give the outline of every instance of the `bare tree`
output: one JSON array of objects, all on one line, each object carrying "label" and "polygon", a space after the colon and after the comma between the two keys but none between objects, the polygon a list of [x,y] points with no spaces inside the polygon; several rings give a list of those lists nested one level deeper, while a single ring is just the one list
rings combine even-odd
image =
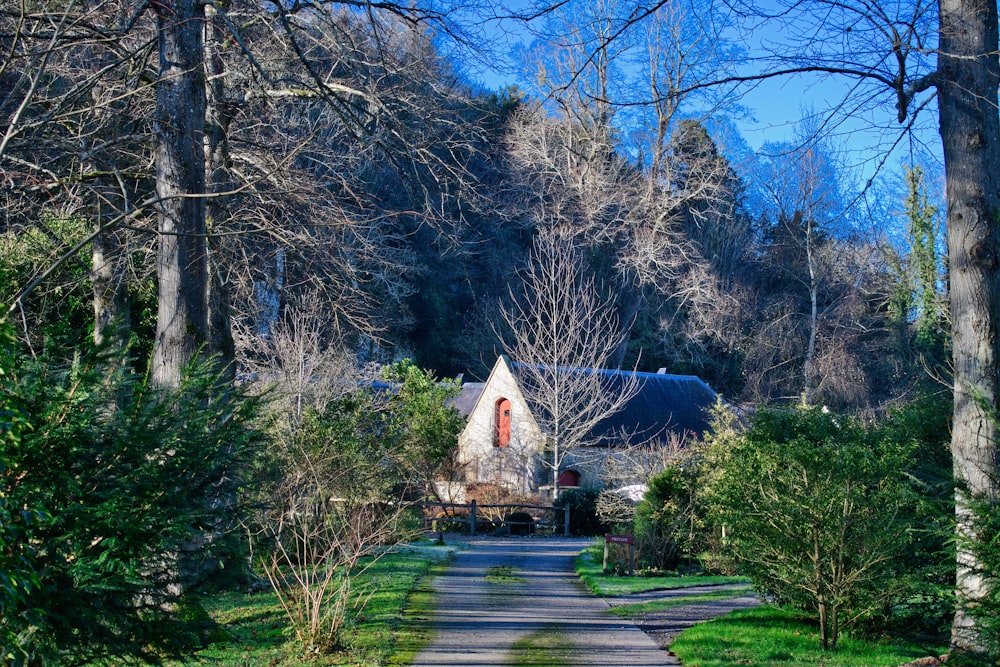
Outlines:
[{"label": "bare tree", "polygon": [[290,435],[299,429],[307,410],[323,410],[334,399],[357,388],[358,384],[375,380],[375,372],[358,368],[352,354],[344,347],[341,332],[330,330],[331,315],[316,292],[306,295],[286,310],[282,319],[267,331],[243,331],[239,333],[241,355],[240,364],[253,384],[259,387],[266,387],[270,397],[269,405],[276,415],[275,426],[281,434]]},{"label": "bare tree", "polygon": [[626,375],[624,381],[616,382],[604,370],[626,334],[615,312],[613,297],[603,296],[594,280],[586,275],[578,250],[571,239],[555,234],[542,234],[536,241],[530,264],[522,273],[523,293],[515,296],[501,311],[509,333],[505,337],[505,350],[517,363],[515,370],[527,401],[535,407],[534,415],[545,440],[546,456],[542,463],[552,472],[553,490],[557,495],[559,475],[567,458],[575,450],[594,444],[592,432],[601,421],[621,409],[639,390],[635,375]]},{"label": "bare tree", "polygon": [[329,402],[322,412],[312,411],[312,418],[289,436],[274,455],[281,468],[276,484],[267,488],[267,502],[251,531],[256,564],[264,570],[299,639],[306,648],[326,652],[343,647],[343,633],[354,613],[360,613],[372,591],[357,591],[355,581],[390,546],[406,536],[400,532],[400,521],[408,509],[407,503],[390,502],[389,487],[396,478],[392,464],[398,453],[390,424],[392,419],[377,396],[363,391]]},{"label": "bare tree", "polygon": [[[405,505],[386,506],[386,486],[392,478],[390,469],[380,470],[364,453],[366,428],[385,425],[384,403],[368,391],[374,376],[357,367],[336,333],[327,331],[328,314],[315,293],[287,312],[279,324],[241,345],[248,357],[240,365],[252,370],[247,382],[268,395],[268,420],[273,449],[274,475],[264,479],[260,513],[249,527],[255,563],[268,578],[299,639],[305,646],[325,651],[337,648],[350,615],[363,609],[365,594],[354,589],[353,581],[396,536],[396,527]],[[385,446],[378,451],[389,461],[393,455],[393,430],[385,430]]]},{"label": "bare tree", "polygon": [[801,354],[801,394],[808,404],[813,401],[818,377],[815,368],[816,349],[820,322],[820,291],[829,280],[822,274],[829,274],[830,261],[821,268],[820,254],[825,250],[828,261],[837,252],[830,247],[837,245],[832,228],[843,212],[837,187],[836,175],[829,166],[829,157],[813,147],[799,150],[777,151],[772,157],[760,184],[771,200],[775,218],[769,240],[778,257],[773,268],[785,272],[786,277],[795,284],[801,285],[807,297],[805,348]]},{"label": "bare tree", "polygon": [[[740,193],[737,179],[699,122],[730,107],[734,98],[698,87],[727,69],[736,49],[725,37],[725,16],[712,8],[676,0],[638,9],[630,3],[613,0],[585,1],[562,6],[546,19],[545,39],[537,41],[526,60],[535,89],[549,101],[550,118],[523,118],[510,135],[516,167],[531,174],[532,192],[548,204],[543,224],[572,219],[574,229],[606,260],[600,275],[616,286],[623,321],[636,323],[641,311],[662,313],[663,337],[682,340],[689,353],[704,359],[717,350],[705,342],[740,328],[732,323],[740,308],[738,251],[747,249],[747,221],[735,209]],[[614,358],[623,364],[628,351],[624,343]],[[679,351],[674,355],[677,363],[687,362]],[[715,346],[732,348],[732,340]]]},{"label": "bare tree", "polygon": [[[446,26],[460,38],[456,16],[425,8],[384,6],[377,11],[358,12],[336,3],[273,16],[255,4],[238,1],[178,8],[162,15],[109,0],[84,6],[45,3],[29,11],[25,4],[0,11],[12,43],[3,65],[4,111],[12,121],[3,128],[3,189],[18,203],[7,208],[8,216],[24,211],[23,221],[76,215],[97,221],[90,236],[69,239],[54,263],[69,262],[93,240],[95,335],[101,340],[108,322],[125,320],[127,280],[149,276],[130,261],[155,243],[160,247],[159,344],[154,363],[165,384],[195,349],[233,357],[228,320],[255,317],[255,285],[282,282],[278,305],[301,289],[324,289],[344,330],[386,333],[381,323],[407,321],[402,303],[409,293],[406,273],[413,266],[405,241],[421,225],[441,223],[454,207],[474,205],[477,191],[463,166],[477,153],[475,133],[463,118],[469,103],[466,92],[433,44],[425,22]],[[11,296],[15,309],[52,271],[47,270]],[[190,165],[194,159],[205,166],[201,175],[173,164]],[[164,63],[150,61],[162,45]],[[150,168],[158,149],[159,173]],[[284,275],[276,276],[279,255]]]}]

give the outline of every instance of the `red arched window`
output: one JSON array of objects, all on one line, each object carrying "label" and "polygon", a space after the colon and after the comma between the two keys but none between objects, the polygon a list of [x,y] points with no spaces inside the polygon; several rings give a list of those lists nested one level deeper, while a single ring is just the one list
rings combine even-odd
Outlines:
[{"label": "red arched window", "polygon": [[505,398],[499,398],[495,405],[495,414],[494,447],[505,447],[509,446],[510,440],[511,404],[509,400]]},{"label": "red arched window", "polygon": [[580,475],[578,471],[566,469],[559,474],[558,483],[559,488],[572,487],[579,487]]}]

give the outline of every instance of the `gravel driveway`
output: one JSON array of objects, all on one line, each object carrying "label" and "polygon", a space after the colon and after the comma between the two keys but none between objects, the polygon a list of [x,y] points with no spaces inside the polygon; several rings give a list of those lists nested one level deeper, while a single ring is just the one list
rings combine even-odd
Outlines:
[{"label": "gravel driveway", "polygon": [[[748,591],[730,598],[699,602],[675,607],[631,619],[661,647],[666,648],[676,639],[679,634],[696,623],[715,618],[733,611],[759,605],[760,601],[755,592]],[[746,590],[746,585],[710,585],[655,591],[605,599],[612,607],[655,600],[701,595],[722,590]]]},{"label": "gravel driveway", "polygon": [[678,661],[634,623],[609,614],[609,602],[591,595],[575,575],[573,565],[576,555],[592,541],[588,539],[554,538],[548,539],[486,538],[470,541],[468,549],[458,552],[448,571],[433,582],[438,608],[433,616],[434,640],[411,664],[418,667],[512,665],[535,649],[547,660],[528,663],[598,667],[680,665]]}]

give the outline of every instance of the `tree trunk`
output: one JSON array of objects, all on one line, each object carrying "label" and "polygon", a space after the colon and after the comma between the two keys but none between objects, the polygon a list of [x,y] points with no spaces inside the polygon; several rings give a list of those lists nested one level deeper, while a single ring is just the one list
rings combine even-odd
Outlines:
[{"label": "tree trunk", "polygon": [[820,528],[814,524],[810,529],[813,542],[813,553],[811,558],[813,565],[813,584],[815,588],[819,621],[819,630],[822,649],[826,651],[829,647],[827,609],[827,605],[823,573],[822,552],[820,545]]},{"label": "tree trunk", "polygon": [[[208,4],[206,8],[205,38],[206,98],[206,130],[205,134],[206,186],[211,197],[206,202],[208,221],[216,227],[229,220],[229,211],[225,204],[225,194],[232,189],[232,180],[229,169],[228,131],[231,118],[224,96],[224,81],[225,71],[221,54],[220,36],[224,34],[224,26],[215,6]],[[232,334],[229,283],[224,277],[225,261],[224,240],[216,239],[208,256],[209,288],[208,306],[209,310],[209,338],[208,347],[211,353],[218,356],[221,368],[230,379],[235,379],[235,345]],[[223,10],[228,9],[228,3],[222,3]]]},{"label": "tree trunk", "polygon": [[[1000,116],[997,109],[998,71],[997,5],[994,0],[941,0],[939,5],[941,29],[938,71],[939,116],[946,171],[954,377],[954,417],[951,449],[956,479],[964,489],[959,491],[956,504],[957,528],[962,538],[973,535],[965,493],[997,499],[997,412],[1000,365],[1000,338],[997,331],[1000,314],[1000,239],[997,234],[1000,223]],[[952,644],[957,650],[981,651],[976,624],[961,607],[963,601],[975,600],[985,592],[976,559],[960,538],[957,561],[957,585],[959,605],[952,628]]]},{"label": "tree trunk", "polygon": [[94,326],[93,339],[96,346],[106,346],[117,355],[124,352],[129,342],[130,322],[128,289],[122,266],[122,251],[120,233],[116,230],[103,229],[103,207],[99,205],[97,212],[98,223],[102,228],[93,240],[92,247],[91,280],[93,291]]},{"label": "tree trunk", "polygon": [[203,61],[203,4],[197,0],[160,0],[152,3],[157,15],[159,46],[159,77],[156,85],[155,134],[156,192],[159,199],[158,210],[159,237],[156,265],[158,284],[157,328],[151,375],[154,383],[167,387],[178,386],[185,368],[203,349],[209,339],[204,144],[206,97]]},{"label": "tree trunk", "polygon": [[815,393],[816,375],[814,368],[815,351],[818,323],[818,282],[816,276],[816,270],[814,262],[813,243],[813,220],[811,212],[806,221],[806,236],[805,241],[807,264],[809,279],[810,312],[808,341],[804,367],[804,400],[806,404],[811,404]]},{"label": "tree trunk", "polygon": [[[125,247],[123,231],[107,224],[128,207],[128,194],[121,189],[126,187],[107,176],[99,176],[94,182],[92,190],[95,202],[94,217],[97,228],[91,249],[91,278],[94,319],[93,341],[96,347],[106,346],[114,362],[126,363],[124,356],[129,344],[131,324],[130,320],[128,287],[125,268]],[[114,117],[114,110],[106,107],[105,102],[109,92],[104,80],[98,80],[90,91],[94,112],[108,128],[120,128]],[[110,51],[96,45],[86,50],[86,58],[92,63],[95,70],[114,67],[114,59]],[[84,162],[86,170],[98,173],[104,171],[99,157],[92,153]]]}]

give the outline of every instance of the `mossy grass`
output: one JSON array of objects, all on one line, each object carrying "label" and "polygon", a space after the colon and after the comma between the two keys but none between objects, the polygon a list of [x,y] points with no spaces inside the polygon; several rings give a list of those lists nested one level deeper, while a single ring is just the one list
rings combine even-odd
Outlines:
[{"label": "mossy grass", "polygon": [[695,586],[747,583],[749,580],[744,577],[705,575],[683,575],[675,574],[659,576],[622,576],[602,573],[603,544],[596,544],[582,551],[576,560],[576,572],[594,594],[605,597],[625,595],[656,590],[665,590]]},{"label": "mossy grass", "polygon": [[569,667],[575,663],[573,659],[574,655],[573,646],[565,632],[557,626],[549,625],[515,642],[512,648],[512,660],[510,664],[514,667]]},{"label": "mossy grass", "polygon": [[510,565],[497,565],[489,568],[486,575],[487,582],[496,583],[523,583],[527,581],[526,577],[521,575]]},{"label": "mossy grass", "polygon": [[942,655],[947,649],[942,646],[923,646],[903,641],[871,641],[856,639],[842,633],[836,651],[823,651],[820,646],[818,626],[802,613],[768,606],[762,606],[734,612],[708,622],[697,624],[681,634],[671,647],[686,667],[724,667],[740,665],[767,665],[779,667],[894,667],[923,657]]}]

